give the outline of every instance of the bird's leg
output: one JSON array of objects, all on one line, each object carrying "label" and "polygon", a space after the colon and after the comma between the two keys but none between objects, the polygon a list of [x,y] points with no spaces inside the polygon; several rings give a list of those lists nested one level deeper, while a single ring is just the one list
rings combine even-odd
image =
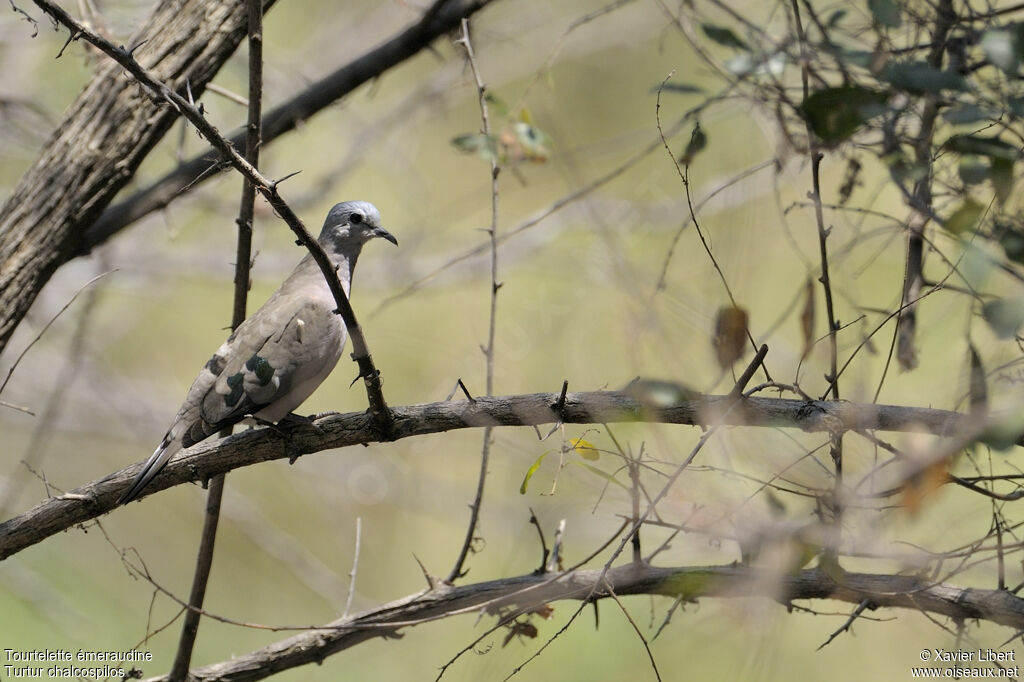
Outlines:
[{"label": "bird's leg", "polygon": [[308,416],[304,419],[308,419],[311,422],[330,416],[340,415],[341,413],[337,411],[331,410],[327,410],[329,411],[318,412]]}]

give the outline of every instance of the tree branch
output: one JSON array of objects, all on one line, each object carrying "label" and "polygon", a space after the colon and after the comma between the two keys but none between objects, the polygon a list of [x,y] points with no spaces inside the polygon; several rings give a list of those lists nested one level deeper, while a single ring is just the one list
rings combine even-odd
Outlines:
[{"label": "tree branch", "polygon": [[390,431],[391,417],[382,392],[379,372],[375,367],[362,331],[336,272],[336,267],[324,250],[278,192],[278,182],[269,181],[250,163],[235,148],[204,116],[201,110],[191,101],[161,82],[135,60],[131,51],[113,44],[89,30],[49,0],[32,0],[56,21],[70,30],[72,34],[81,37],[118,63],[157,99],[166,100],[200,132],[263,196],[298,238],[298,242],[307,249],[320,268],[338,306],[336,311],[343,318],[353,349],[352,357],[359,367],[359,377],[363,378],[369,404],[369,411],[376,428],[385,440]]},{"label": "tree branch", "polygon": [[[561,397],[557,392],[495,397],[479,397],[472,401],[449,401],[391,408],[393,423],[390,436],[393,440],[420,435],[489,426],[531,426],[558,422],[584,424],[642,421],[697,425],[718,421],[717,415],[733,402],[729,396],[711,396],[656,406],[644,404],[628,392],[568,393],[559,411],[554,409]],[[203,481],[242,466],[330,449],[378,441],[382,438],[366,411],[326,416],[311,425],[300,425],[283,435],[272,429],[249,430],[218,441],[206,441],[176,455],[146,489],[144,496],[186,482]],[[731,408],[722,422],[731,425],[790,427],[806,431],[834,433],[838,430],[922,431],[948,437],[976,426],[968,415],[943,410],[843,402],[807,401],[752,397]],[[136,464],[46,501],[23,513],[0,524],[0,561],[57,533],[110,511],[126,485],[134,478],[140,465]]]},{"label": "tree branch", "polygon": [[[52,273],[76,253],[83,227],[90,225],[124,185],[177,117],[177,111],[148,96],[132,79],[124,78],[121,65],[109,63],[98,66],[95,74],[33,164],[24,174],[0,211],[0,352]],[[245,0],[232,0],[213,4],[203,0],[163,1],[130,41],[137,46],[136,57],[146,62],[150,71],[166,81],[171,89],[184,90],[186,82],[197,96],[233,52],[246,32]],[[36,3],[49,14],[64,12],[48,2]],[[71,36],[83,37],[77,30],[71,29]]]},{"label": "tree branch", "polygon": [[[419,21],[377,47],[309,86],[305,90],[267,113],[262,120],[262,142],[264,147],[354,90],[428,47],[437,38],[456,28],[460,20],[490,4],[494,0],[438,0]],[[83,255],[135,221],[154,211],[161,210],[186,191],[192,189],[212,176],[208,171],[224,158],[214,149],[195,156],[150,185],[104,211],[97,221],[85,230],[76,255]],[[229,140],[239,148],[246,138],[244,129],[233,134]]]},{"label": "tree branch", "polygon": [[[190,608],[185,614],[178,646],[171,672],[172,679],[184,682],[187,678],[200,622],[200,612],[204,602],[213,560],[226,475],[221,474],[213,478],[208,488],[203,530],[197,555],[189,604]],[[258,167],[260,142],[263,87],[263,10],[260,0],[248,0],[248,31],[249,71],[246,136],[244,159],[254,167]],[[236,221],[238,227],[231,328],[233,332],[245,321],[249,290],[255,194],[255,186],[247,180],[243,180],[238,217]],[[233,428],[229,426],[219,434],[223,437],[231,435]]]},{"label": "tree branch", "polygon": [[[558,600],[603,599],[613,595],[660,595],[692,601],[704,597],[734,598],[765,597],[787,604],[797,599],[829,599],[856,604],[867,602],[867,608],[896,607],[937,614],[958,620],[979,619],[1019,629],[1024,628],[1024,600],[1006,591],[967,588],[932,582],[918,577],[846,572],[834,578],[819,569],[807,569],[792,575],[781,575],[745,566],[655,567],[645,564],[631,563],[604,571],[597,569],[581,569],[562,574],[533,574],[455,587],[445,586],[407,597],[351,617],[340,618],[317,629],[297,634],[250,653],[226,661],[190,671],[190,681],[251,682],[302,665],[322,662],[324,658],[372,638],[391,636],[400,629],[461,614],[485,612],[509,618]],[[167,677],[155,677],[148,682],[166,681]]]}]

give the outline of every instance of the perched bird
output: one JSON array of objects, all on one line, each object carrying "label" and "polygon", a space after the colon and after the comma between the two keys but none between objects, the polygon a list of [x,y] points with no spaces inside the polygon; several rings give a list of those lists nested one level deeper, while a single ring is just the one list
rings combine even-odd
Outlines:
[{"label": "perched bird", "polygon": [[[133,501],[178,451],[250,416],[275,424],[304,402],[332,371],[340,357],[348,334],[341,316],[333,312],[338,306],[317,263],[308,254],[266,303],[236,329],[200,371],[162,441],[138,473],[129,489],[118,499],[118,505]],[[379,210],[369,202],[353,201],[336,204],[328,214],[318,240],[336,267],[343,289],[348,296],[353,270],[364,243],[379,236],[397,245],[397,239],[380,225]]]}]

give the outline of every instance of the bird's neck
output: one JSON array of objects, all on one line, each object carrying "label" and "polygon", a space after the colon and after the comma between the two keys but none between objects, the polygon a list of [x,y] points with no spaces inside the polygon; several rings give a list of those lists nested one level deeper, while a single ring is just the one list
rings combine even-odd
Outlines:
[{"label": "bird's neck", "polygon": [[[358,254],[345,255],[333,249],[329,245],[325,245],[325,251],[331,261],[337,268],[338,277],[346,296],[350,295],[352,277]],[[295,275],[299,275],[300,271],[305,276],[310,275],[318,277],[325,287],[329,288],[326,280],[323,276],[318,264],[311,254],[307,254],[296,270]]]}]

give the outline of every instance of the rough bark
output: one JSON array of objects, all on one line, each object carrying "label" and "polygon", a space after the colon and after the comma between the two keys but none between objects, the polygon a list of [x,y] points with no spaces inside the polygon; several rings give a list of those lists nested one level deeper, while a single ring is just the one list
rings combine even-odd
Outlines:
[{"label": "rough bark", "polygon": [[[943,435],[958,434],[971,426],[968,416],[943,410],[841,402],[749,398],[731,408],[729,396],[709,396],[656,407],[644,405],[628,392],[567,393],[560,405],[560,394],[548,393],[478,398],[472,401],[450,401],[392,408],[392,439],[484,426],[518,426],[563,423],[599,423],[642,421],[698,425],[719,422],[735,425],[786,426],[819,433],[843,430],[923,431]],[[328,415],[311,426],[300,426],[285,435],[274,429],[251,430],[220,440],[208,440],[176,455],[148,487],[145,496],[186,482],[205,481],[239,467],[378,440],[381,435],[367,412]],[[133,465],[46,501],[0,524],[0,561],[61,531],[110,511],[141,465]]]},{"label": "rough bark", "polygon": [[[165,101],[154,99],[115,63],[103,60],[29,170],[25,173],[0,212],[0,351],[4,349],[14,330],[54,270],[79,252],[82,230],[94,222],[173,123],[178,113]],[[197,98],[245,36],[247,17],[245,0],[162,0],[128,43],[137,60],[177,92],[186,93],[186,83]],[[265,0],[265,7],[271,6],[275,0]]]},{"label": "rough bark", "polygon": [[[520,614],[557,600],[596,600],[616,596],[644,594],[678,597],[691,602],[703,597],[746,598],[759,595],[787,604],[794,600],[827,599],[856,604],[866,604],[866,608],[898,607],[945,616],[956,620],[983,619],[1019,630],[1024,626],[1024,599],[1003,590],[972,589],[931,581],[915,576],[843,573],[833,576],[819,569],[808,569],[789,575],[770,574],[748,566],[658,567],[633,562],[609,570],[583,569],[560,574],[534,574],[455,587],[438,583],[434,589],[282,639],[266,647],[229,660],[189,671],[189,682],[253,682],[294,667],[323,662],[324,658],[374,637],[394,637],[399,629],[461,614]],[[147,682],[164,682],[167,677],[154,677]]]}]

